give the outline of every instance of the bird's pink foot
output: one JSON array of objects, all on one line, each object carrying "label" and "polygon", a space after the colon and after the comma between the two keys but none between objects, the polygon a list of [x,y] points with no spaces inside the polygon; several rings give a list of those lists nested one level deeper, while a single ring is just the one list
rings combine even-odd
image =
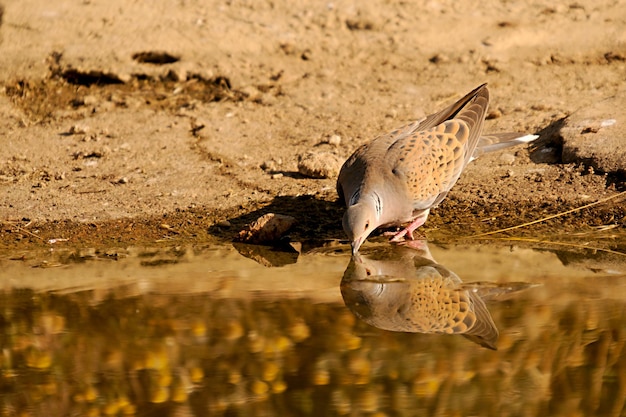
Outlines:
[{"label": "bird's pink foot", "polygon": [[426,218],[422,217],[418,217],[411,223],[405,228],[393,235],[389,242],[400,242],[404,238],[410,240],[414,240],[413,234],[414,230],[421,226],[426,222]]},{"label": "bird's pink foot", "polygon": [[398,232],[394,234],[390,240],[390,242],[398,242],[402,241],[403,237],[409,240],[413,240],[413,236],[411,231],[409,231],[407,227]]}]

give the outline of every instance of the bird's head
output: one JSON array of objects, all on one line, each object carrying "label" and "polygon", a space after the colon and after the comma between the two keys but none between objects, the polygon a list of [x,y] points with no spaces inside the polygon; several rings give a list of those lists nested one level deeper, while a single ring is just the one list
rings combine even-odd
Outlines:
[{"label": "bird's head", "polygon": [[343,227],[346,234],[351,242],[352,250],[352,254],[357,254],[360,247],[367,238],[379,225],[374,205],[369,203],[365,200],[348,207],[343,217]]}]

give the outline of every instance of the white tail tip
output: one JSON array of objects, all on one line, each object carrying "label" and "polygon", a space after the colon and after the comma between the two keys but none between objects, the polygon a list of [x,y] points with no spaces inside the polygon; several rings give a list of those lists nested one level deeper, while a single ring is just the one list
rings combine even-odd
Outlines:
[{"label": "white tail tip", "polygon": [[514,139],[514,142],[519,143],[526,143],[531,142],[535,140],[540,137],[537,135],[527,135]]}]

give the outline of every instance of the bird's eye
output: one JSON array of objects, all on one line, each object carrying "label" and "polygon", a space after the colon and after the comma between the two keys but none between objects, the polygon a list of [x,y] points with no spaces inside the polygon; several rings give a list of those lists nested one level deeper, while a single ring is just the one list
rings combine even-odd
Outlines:
[{"label": "bird's eye", "polygon": [[366,231],[369,227],[369,222],[366,222],[365,225],[365,229]]}]

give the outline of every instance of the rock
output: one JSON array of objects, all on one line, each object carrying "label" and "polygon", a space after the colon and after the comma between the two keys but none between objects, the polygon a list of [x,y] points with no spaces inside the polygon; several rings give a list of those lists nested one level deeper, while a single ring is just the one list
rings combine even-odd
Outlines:
[{"label": "rock", "polygon": [[236,238],[237,241],[251,243],[260,244],[277,242],[296,222],[294,217],[286,215],[272,213],[268,213],[260,217],[241,231]]},{"label": "rock", "polygon": [[305,176],[313,178],[329,178],[336,177],[343,162],[335,155],[329,152],[309,152],[298,157],[298,172]]},{"label": "rock", "polygon": [[626,172],[626,90],[612,97],[580,110],[568,117],[560,131],[563,140],[562,159],[563,163],[583,163],[592,167],[596,170],[606,173]]},{"label": "rock", "polygon": [[375,22],[367,18],[357,17],[358,18],[346,19],[346,25],[349,30],[354,31],[361,30],[366,31],[375,30],[376,26]]}]

